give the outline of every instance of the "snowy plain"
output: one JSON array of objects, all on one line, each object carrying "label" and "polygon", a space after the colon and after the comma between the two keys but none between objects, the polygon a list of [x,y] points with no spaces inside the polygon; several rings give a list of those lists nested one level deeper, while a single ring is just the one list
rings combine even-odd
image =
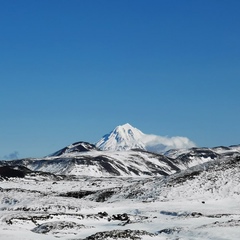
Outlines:
[{"label": "snowy plain", "polygon": [[[240,158],[233,158],[199,166],[168,176],[160,177],[121,177],[61,176],[32,173],[22,178],[1,179],[0,186],[0,240],[60,239],[64,240],[91,239],[141,239],[145,240],[164,239],[212,239],[216,240],[239,239],[240,235]],[[101,236],[95,235],[101,232]]]}]

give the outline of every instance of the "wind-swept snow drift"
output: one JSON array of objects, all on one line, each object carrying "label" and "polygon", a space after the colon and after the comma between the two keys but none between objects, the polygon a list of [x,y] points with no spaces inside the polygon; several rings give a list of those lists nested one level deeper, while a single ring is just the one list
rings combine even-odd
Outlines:
[{"label": "wind-swept snow drift", "polygon": [[187,148],[196,147],[195,143],[185,137],[181,137],[177,136],[173,137],[167,137],[159,136],[151,134],[145,134],[138,129],[134,127],[127,123],[123,125],[118,126],[112,131],[108,134],[104,135],[97,143],[96,146],[102,150],[109,151],[109,150],[113,151],[117,151],[128,150],[136,148],[145,150],[153,152],[161,153],[165,152],[170,149]]}]

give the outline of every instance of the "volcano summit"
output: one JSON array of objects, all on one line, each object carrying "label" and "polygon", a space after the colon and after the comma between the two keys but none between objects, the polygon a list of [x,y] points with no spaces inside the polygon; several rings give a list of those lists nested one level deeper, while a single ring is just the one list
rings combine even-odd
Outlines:
[{"label": "volcano summit", "polygon": [[178,137],[180,136],[172,137],[167,137],[159,136],[151,134],[144,134],[143,132],[127,123],[126,124],[118,126],[108,134],[104,135],[95,145],[100,149],[106,151],[118,151],[134,149],[141,149],[153,152],[159,153],[163,153],[170,149],[183,148],[190,148],[196,146],[194,142],[185,137]]}]

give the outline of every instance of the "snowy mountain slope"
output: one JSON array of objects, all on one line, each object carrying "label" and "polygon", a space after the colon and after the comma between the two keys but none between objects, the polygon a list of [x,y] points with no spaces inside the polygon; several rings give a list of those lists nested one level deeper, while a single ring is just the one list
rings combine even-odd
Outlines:
[{"label": "snowy mountain slope", "polygon": [[134,149],[143,149],[151,152],[162,153],[170,149],[175,148],[186,148],[195,147],[195,144],[186,137],[165,137],[149,134],[145,134],[138,129],[134,127],[127,123],[123,125],[118,126],[112,131],[108,134],[104,135],[95,145],[102,150],[107,151],[111,150],[112,151],[118,151]]},{"label": "snowy mountain slope", "polygon": [[223,158],[223,156],[222,155],[217,153],[211,149],[205,148],[191,148],[184,152],[180,150],[181,154],[177,154],[177,156],[174,161],[179,162],[177,163],[182,163],[184,166],[183,170],[184,169],[198,165],[203,163],[212,161],[214,160]]},{"label": "snowy mountain slope", "polygon": [[199,199],[203,200],[233,198],[239,199],[240,191],[240,187],[239,183],[240,179],[240,156],[237,157],[218,160],[202,164],[162,178],[156,177],[141,180],[128,187],[117,192],[112,198],[124,199],[129,198],[137,198],[143,200],[179,201]]},{"label": "snowy mountain slope", "polygon": [[72,152],[65,152],[59,156],[50,156],[42,159],[38,159],[10,161],[4,163],[8,165],[22,165],[34,171],[39,171],[48,172],[56,174],[73,175],[102,176],[141,176],[168,175],[180,170],[175,163],[174,163],[168,158],[162,155],[138,150],[131,150],[127,151],[122,151],[110,152],[106,151]]},{"label": "snowy mountain slope", "polygon": [[198,147],[191,148],[185,149],[187,148],[181,149],[171,149],[165,152],[164,155],[166,156],[175,159],[180,157],[178,156],[183,156],[198,155],[207,156],[208,154],[213,156],[214,155],[229,156],[236,156],[240,154],[240,145],[236,145],[232,146],[219,146],[211,148],[201,147],[203,148],[196,148]]},{"label": "snowy mountain slope", "polygon": [[212,148],[212,150],[216,152],[217,153],[222,154],[228,156],[234,155],[238,155],[240,152],[240,145],[233,145],[228,147],[224,146],[220,146]]},{"label": "snowy mountain slope", "polygon": [[210,162],[221,159],[233,158],[237,156],[240,156],[240,152],[238,147],[237,146],[233,147],[228,147],[220,146],[222,147],[206,148],[201,148],[179,149],[174,149],[167,151],[164,155],[168,157],[182,170],[183,170],[190,167],[196,166],[200,164]]},{"label": "snowy mountain slope", "polygon": [[96,144],[96,146],[102,150],[106,150],[104,151],[111,150],[118,151],[134,149],[134,148],[145,149],[145,145],[144,144],[141,140],[142,139],[144,135],[141,131],[136,128],[133,127],[128,123],[121,126],[118,126],[112,131],[108,134],[104,135]]}]

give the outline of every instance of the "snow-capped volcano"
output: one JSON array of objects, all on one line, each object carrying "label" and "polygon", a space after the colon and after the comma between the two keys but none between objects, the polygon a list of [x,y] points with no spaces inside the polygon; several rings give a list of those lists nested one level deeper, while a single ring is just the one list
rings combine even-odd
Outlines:
[{"label": "snow-capped volcano", "polygon": [[97,142],[96,147],[100,148],[102,150],[114,150],[119,151],[124,150],[128,150],[136,148],[141,149],[145,149],[145,144],[140,140],[143,139],[144,135],[141,131],[127,123],[126,124],[118,126],[112,131],[108,134],[105,135]]},{"label": "snow-capped volcano", "polygon": [[195,147],[196,146],[192,141],[185,137],[178,137],[180,136],[172,137],[165,137],[149,134],[144,134],[143,132],[127,123],[126,124],[118,126],[112,131],[108,134],[104,135],[96,144],[96,148],[97,147],[102,150],[107,151],[111,150],[112,151],[119,151],[132,149],[136,149],[136,148],[158,153],[162,153],[170,149],[187,148]]}]

